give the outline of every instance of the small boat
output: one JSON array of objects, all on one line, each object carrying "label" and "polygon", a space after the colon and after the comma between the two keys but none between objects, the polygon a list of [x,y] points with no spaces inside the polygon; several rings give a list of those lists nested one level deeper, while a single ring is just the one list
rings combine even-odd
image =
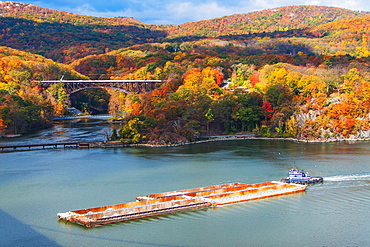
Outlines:
[{"label": "small boat", "polygon": [[287,183],[304,184],[311,184],[323,182],[323,178],[321,177],[313,177],[307,172],[302,171],[304,170],[298,171],[298,169],[294,167],[295,168],[290,169],[288,177],[281,179],[281,182]]}]

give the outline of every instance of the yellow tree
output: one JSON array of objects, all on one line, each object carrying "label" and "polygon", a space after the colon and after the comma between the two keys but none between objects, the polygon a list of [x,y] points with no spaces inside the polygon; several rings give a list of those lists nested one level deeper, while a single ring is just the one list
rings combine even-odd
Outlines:
[{"label": "yellow tree", "polygon": [[110,89],[108,89],[109,95],[110,93],[109,107],[108,111],[110,115],[112,115],[113,118],[117,119],[121,118],[124,111],[124,107],[126,94],[124,92],[116,90]]},{"label": "yellow tree", "polygon": [[277,68],[273,70],[267,78],[270,85],[278,85],[276,84],[286,85],[287,80],[288,72],[285,68]]},{"label": "yellow tree", "polygon": [[306,74],[302,76],[297,85],[304,97],[305,96],[310,96],[314,97],[321,93],[323,93],[325,91],[326,85],[322,80],[320,77],[313,75],[308,75]]},{"label": "yellow tree", "polygon": [[343,80],[342,89],[343,87],[344,92],[346,92],[348,94],[352,93],[354,89],[361,85],[362,79],[362,78],[360,75],[358,70],[356,69],[351,69],[348,73],[342,76]]},{"label": "yellow tree", "polygon": [[280,64],[272,65],[266,65],[261,69],[260,74],[260,83],[255,84],[255,88],[259,91],[264,94],[266,93],[269,87],[277,85],[287,85],[288,73],[287,69],[285,69],[285,64],[279,63]]},{"label": "yellow tree", "polygon": [[215,89],[219,88],[219,86],[217,85],[221,84],[223,77],[223,76],[220,70],[218,69],[213,69],[210,67],[206,67],[208,68],[203,69],[201,73],[201,77],[200,90],[202,93],[206,93],[208,95],[212,95]]},{"label": "yellow tree", "polygon": [[219,83],[221,83],[223,76],[222,72],[218,69],[212,69],[210,66],[202,70],[198,68],[191,69],[185,74],[182,87],[181,85],[177,91],[177,92],[181,98],[189,100],[194,100],[198,97],[203,94],[212,97],[215,90],[219,88]]},{"label": "yellow tree", "polygon": [[200,95],[199,86],[201,79],[201,71],[199,68],[196,68],[188,70],[184,77],[183,84],[183,85],[178,88],[177,92],[181,98],[188,100],[193,100]]}]

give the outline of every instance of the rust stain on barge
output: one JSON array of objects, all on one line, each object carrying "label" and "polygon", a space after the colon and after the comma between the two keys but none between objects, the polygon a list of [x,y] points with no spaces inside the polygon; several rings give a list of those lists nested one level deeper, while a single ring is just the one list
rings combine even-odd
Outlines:
[{"label": "rust stain on barge", "polygon": [[280,195],[302,191],[306,189],[307,185],[294,184],[290,184],[279,182],[266,182],[255,184],[233,183],[196,188],[184,190],[174,191],[147,195],[136,197],[137,201],[133,202],[71,211],[64,213],[58,213],[57,215],[60,219],[81,224],[90,227],[123,221],[184,211],[210,207],[215,207],[235,203],[263,198]]}]

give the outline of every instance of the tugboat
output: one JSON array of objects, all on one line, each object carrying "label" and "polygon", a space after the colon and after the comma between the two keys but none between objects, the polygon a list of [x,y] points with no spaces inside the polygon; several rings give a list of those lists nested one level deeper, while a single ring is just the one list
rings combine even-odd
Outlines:
[{"label": "tugboat", "polygon": [[300,171],[298,171],[298,169],[294,167],[295,168],[290,169],[289,174],[290,175],[286,178],[281,179],[281,182],[287,183],[304,184],[311,184],[323,182],[323,178],[321,177],[311,177],[308,172]]}]

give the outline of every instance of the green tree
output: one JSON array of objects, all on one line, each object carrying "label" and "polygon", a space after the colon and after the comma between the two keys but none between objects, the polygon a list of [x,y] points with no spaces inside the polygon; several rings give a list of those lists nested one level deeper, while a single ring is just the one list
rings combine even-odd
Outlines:
[{"label": "green tree", "polygon": [[236,106],[236,101],[234,97],[234,95],[229,93],[230,94],[227,94],[222,97],[217,101],[212,102],[212,107],[214,115],[215,120],[214,123],[218,125],[218,129],[224,130],[227,133],[232,131],[232,119],[231,117]]},{"label": "green tree", "polygon": [[120,129],[119,134],[120,137],[122,142],[136,143],[140,142],[140,141],[142,137],[141,133],[140,133],[145,123],[138,118],[132,118],[134,119],[130,120]]},{"label": "green tree", "polygon": [[214,121],[214,115],[211,108],[209,108],[205,115],[205,116],[207,120],[207,134],[209,134],[209,123],[213,121]]}]

